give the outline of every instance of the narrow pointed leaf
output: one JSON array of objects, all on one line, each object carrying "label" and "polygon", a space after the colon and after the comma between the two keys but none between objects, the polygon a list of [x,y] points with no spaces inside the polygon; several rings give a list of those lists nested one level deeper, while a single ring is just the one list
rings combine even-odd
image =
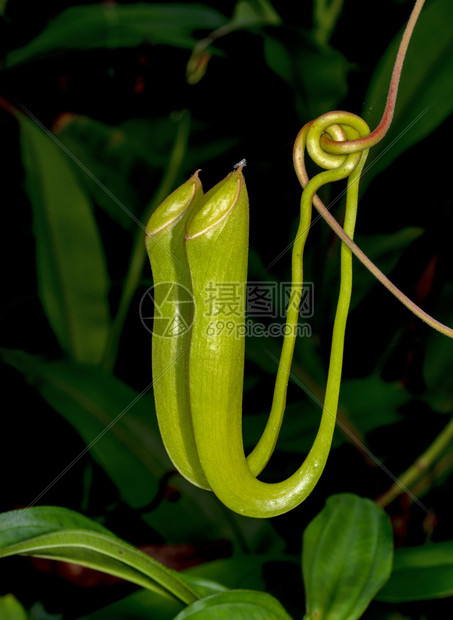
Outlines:
[{"label": "narrow pointed leaf", "polygon": [[[23,373],[27,381],[36,388],[44,399],[77,430],[90,448],[91,453],[109,475],[118,488],[123,499],[133,507],[140,507],[152,501],[157,491],[160,477],[172,467],[162,446],[155,417],[152,395],[145,393],[141,395],[118,379],[99,370],[63,361],[49,362],[37,356],[32,356],[23,352],[2,349],[0,353],[0,358]],[[77,455],[68,455],[69,460]]]},{"label": "narrow pointed leaf", "polygon": [[48,507],[37,507],[0,514],[0,558],[20,554],[72,562],[104,572],[124,579],[165,596],[173,597],[187,604],[197,600],[197,596],[186,583],[179,579],[176,573],[122,540],[106,529],[85,517],[67,509]]},{"label": "narrow pointed leaf", "polygon": [[[23,373],[27,381],[34,386],[45,400],[76,429],[90,449],[92,456],[104,469],[118,488],[123,500],[134,508],[141,508],[155,499],[160,478],[172,468],[159,435],[151,391],[141,395],[120,380],[101,371],[62,361],[50,362],[38,356],[32,356],[20,351],[0,349],[0,359]],[[284,544],[268,521],[252,520],[231,515],[234,527],[224,517],[224,509],[212,494],[207,494],[175,476],[170,483],[180,494],[178,501],[162,501],[156,509],[144,516],[144,520],[167,540],[182,543],[188,540],[233,538],[239,528],[249,549],[257,552],[281,550]],[[68,455],[68,464],[77,454]]]},{"label": "narrow pointed leaf", "polygon": [[420,546],[395,550],[394,566],[389,580],[377,596],[378,600],[389,602],[398,602],[423,600],[453,596],[453,541],[437,543],[432,543]]},{"label": "narrow pointed leaf", "polygon": [[369,500],[350,494],[342,494],[329,497],[324,509],[317,515],[304,531],[302,560],[303,566],[303,574],[307,603],[306,620],[324,619],[329,620],[352,620],[360,618],[371,601],[390,575],[393,555],[392,532],[389,519],[385,512]]},{"label": "narrow pointed leaf", "polygon": [[101,48],[134,47],[147,43],[172,45],[178,47],[191,48],[195,42],[191,32],[200,29],[214,30],[227,22],[226,18],[213,9],[200,5],[135,3],[128,5],[99,3],[99,4],[70,7],[55,17],[47,26],[42,33],[25,46],[13,51],[7,56],[6,68],[47,55],[59,53],[69,50],[79,50]]},{"label": "narrow pointed leaf", "polygon": [[[166,599],[149,590],[140,590],[114,603],[83,617],[84,620],[135,620],[173,620],[178,613],[182,610],[183,606],[180,601]],[[192,568],[187,571],[185,571],[179,575],[196,593],[202,597],[206,597],[212,594],[227,591],[227,588],[216,582],[192,576]]]},{"label": "narrow pointed leaf", "polygon": [[39,294],[46,314],[63,350],[76,361],[94,365],[100,361],[106,344],[109,326],[108,290],[109,284],[103,248],[91,206],[76,177],[71,163],[64,151],[31,120],[17,112],[21,130],[21,140],[27,189],[33,208],[33,221],[36,239],[36,263]]}]

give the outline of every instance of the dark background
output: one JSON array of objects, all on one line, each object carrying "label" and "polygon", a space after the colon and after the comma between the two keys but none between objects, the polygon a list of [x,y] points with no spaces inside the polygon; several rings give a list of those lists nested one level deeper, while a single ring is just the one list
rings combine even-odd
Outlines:
[{"label": "dark background", "polygon": [[[164,118],[181,109],[191,110],[193,139],[198,140],[197,126],[202,127],[203,141],[234,138],[234,145],[202,164],[202,182],[207,189],[226,175],[236,161],[247,158],[245,173],[251,207],[251,246],[265,268],[290,242],[296,226],[300,190],[291,162],[292,142],[311,111],[321,114],[314,99],[283,80],[265,63],[264,36],[297,42],[300,32],[312,30],[311,4],[274,0],[273,6],[282,19],[281,26],[232,33],[214,44],[223,54],[212,58],[203,79],[196,85],[186,84],[185,69],[191,51],[163,45],[142,44],[139,48],[102,49],[69,51],[0,72],[0,95],[14,105],[24,105],[50,130],[64,113],[86,116],[112,126],[133,118]],[[357,230],[359,244],[362,235],[391,234],[406,226],[423,227],[424,233],[399,253],[391,277],[429,312],[436,313],[443,288],[452,278],[451,210],[451,160],[442,149],[453,129],[449,117],[426,139],[412,147],[372,181],[361,200]],[[445,414],[436,412],[425,398],[424,367],[427,343],[436,337],[377,284],[352,312],[348,328],[344,379],[360,379],[376,372],[384,381],[401,381],[409,395],[398,422],[391,427],[375,428],[367,438],[369,447],[395,474],[405,470],[445,425]],[[9,112],[0,108],[3,162],[1,191],[3,204],[1,346],[57,359],[63,355],[41,304],[34,271],[35,245],[29,199],[25,190],[18,124]],[[27,506],[85,445],[78,433],[35,392],[18,371],[3,365],[3,436],[0,463],[2,473],[1,511]],[[412,2],[384,0],[377,7],[370,3],[347,0],[329,44],[349,62],[345,92],[335,105],[360,115],[372,75],[391,40],[406,21]],[[165,543],[119,496],[116,486],[88,453],[38,501],[42,504],[61,505],[104,519],[108,527],[134,544]],[[332,453],[324,475],[309,504],[271,522],[292,553],[300,552],[300,533],[332,493],[349,491],[374,498],[392,484],[383,470],[367,465],[352,446],[344,443]],[[1,593],[14,592],[27,606],[40,599],[49,611],[75,617],[123,594],[127,587],[113,591],[106,585],[90,590],[39,570],[22,558],[11,560],[1,582]],[[335,292],[331,287],[338,259],[338,243],[322,221],[314,224],[309,241],[309,275],[315,284],[315,316],[310,323],[319,340],[319,365],[327,367]],[[143,282],[133,299],[120,346],[114,374],[139,392],[150,380],[149,337],[137,319],[137,305],[152,275],[146,265]],[[10,0],[0,24],[0,58],[36,37],[51,19],[75,2],[32,3]],[[115,313],[127,267],[132,236],[96,207],[111,282],[110,307]],[[394,519],[397,545],[422,544],[427,538],[426,514],[415,506],[396,501],[389,509]],[[436,526],[429,536],[436,541],[451,539],[451,480],[445,479],[422,499],[434,516]],[[245,366],[254,388],[245,392],[245,409],[252,414],[267,410],[272,394],[272,376],[249,359]],[[124,183],[132,185],[146,207],[163,171],[135,163]],[[284,452],[273,460],[269,479],[291,473],[301,456]],[[446,617],[439,602],[400,606],[411,617]],[[289,279],[290,254],[286,254],[268,270],[270,278]],[[230,17],[233,2],[204,2]],[[181,183],[195,169],[189,160],[180,176]],[[300,400],[296,386],[290,386],[289,402]],[[356,271],[365,269],[356,261]],[[335,214],[341,218],[341,204]]]}]

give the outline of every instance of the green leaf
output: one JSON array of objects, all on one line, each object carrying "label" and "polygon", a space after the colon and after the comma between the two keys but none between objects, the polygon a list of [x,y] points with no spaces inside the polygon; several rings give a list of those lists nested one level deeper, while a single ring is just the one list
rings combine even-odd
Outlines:
[{"label": "green leaf", "polygon": [[186,69],[186,75],[188,83],[193,85],[199,82],[205,74],[212,52],[208,51],[212,42],[224,36],[241,29],[250,30],[254,30],[260,27],[270,25],[277,25],[281,23],[281,18],[268,0],[238,0],[235,6],[234,13],[231,20],[220,28],[217,29],[207,37],[199,41],[195,46],[191,57],[188,62]]},{"label": "green leaf", "polygon": [[[362,177],[361,185],[363,190],[376,175],[387,167],[408,148],[425,137],[443,122],[453,112],[453,83],[451,76],[453,69],[453,29],[444,25],[453,23],[453,3],[449,0],[433,0],[425,5],[415,28],[404,63],[392,125],[386,137],[376,146],[371,149],[366,168],[366,172]],[[402,34],[400,31],[385,52],[372,80],[362,115],[373,130],[378,124],[384,107],[394,61]]]},{"label": "green leaf", "polygon": [[234,24],[235,28],[250,28],[255,26],[272,25],[277,25],[281,23],[281,19],[269,0],[239,0],[236,4],[231,24]]},{"label": "green leaf", "polygon": [[[133,218],[140,218],[143,210],[143,197],[140,193],[146,177],[151,176],[152,170],[145,161],[142,153],[145,149],[144,138],[138,143],[127,135],[124,125],[112,126],[87,117],[68,114],[61,117],[56,127],[56,135],[65,146],[83,165],[90,175],[84,169],[76,167],[75,171],[81,184],[93,197],[95,203],[105,210],[108,215],[126,229],[131,230],[137,226]],[[161,129],[165,128],[168,139],[163,144],[157,140],[162,152],[168,153],[174,133],[164,119],[159,119]],[[156,138],[146,145],[152,153]],[[141,184],[137,174],[143,175]]]},{"label": "green leaf", "polygon": [[0,16],[4,16],[7,3],[8,3],[8,0],[0,0]]},{"label": "green leaf", "polygon": [[[93,197],[94,201],[114,220],[127,230],[132,230],[137,226],[133,218],[141,218],[145,202],[147,202],[161,180],[162,172],[168,163],[168,158],[173,146],[181,113],[174,113],[169,116],[150,119],[130,119],[116,126],[112,126],[81,115],[67,114],[62,116],[54,129],[59,139],[81,162],[104,187],[100,185],[80,167],[75,169],[79,181]],[[184,170],[191,173],[204,163],[224,153],[237,143],[237,139],[217,137],[214,141],[208,126],[196,120],[191,139],[190,152],[185,156]],[[126,209],[121,207],[119,200]]]},{"label": "green leaf", "polygon": [[3,620],[28,620],[28,616],[25,610],[20,603],[12,594],[9,594],[4,596],[0,597],[0,618]]},{"label": "green leaf", "polygon": [[[173,620],[183,607],[181,603],[174,600],[164,599],[155,593],[147,590],[142,590],[84,617],[83,620],[125,620],[151,620]],[[222,585],[208,580],[194,577],[186,572],[179,574],[180,578],[188,583],[193,590],[203,597],[227,590]]]},{"label": "green leaf", "polygon": [[[157,426],[153,399],[150,393],[142,395],[114,377],[97,370],[62,361],[49,362],[38,356],[32,356],[20,351],[0,349],[0,359],[22,372],[29,383],[34,386],[45,400],[76,429],[90,448],[91,455],[98,461],[119,489],[122,499],[134,508],[141,508],[151,502],[157,494],[159,479],[173,468],[164,450]],[[170,483],[180,494],[178,501],[163,501],[151,512],[142,518],[168,541],[184,543],[189,538],[194,542],[224,538],[232,539],[237,548],[241,544],[235,541],[235,533],[239,531],[248,548],[254,552],[280,551],[284,544],[268,521],[247,519],[238,515],[231,515],[225,520],[225,510],[215,497],[176,477]]]},{"label": "green leaf", "polygon": [[281,77],[292,89],[296,97],[298,111],[303,118],[311,119],[335,108],[348,92],[347,77],[350,65],[344,56],[336,50],[326,45],[321,46],[311,39],[309,35],[302,30],[294,31],[288,29],[275,36],[265,36],[265,55],[267,63],[271,69]]},{"label": "green leaf", "polygon": [[50,54],[62,53],[68,50],[88,50],[98,48],[136,47],[145,43],[169,45],[191,49],[195,42],[192,36],[193,30],[218,28],[228,21],[225,17],[213,9],[200,5],[134,3],[130,5],[112,4],[102,4],[76,6],[68,8],[52,20],[40,35],[23,47],[9,53],[6,59],[7,68]]},{"label": "green leaf", "polygon": [[197,600],[198,596],[178,577],[176,573],[117,537],[106,529],[82,515],[66,509],[57,507],[35,507],[0,514],[0,558],[20,554],[71,562],[107,573],[124,579],[165,596],[173,597],[187,604]]},{"label": "green leaf", "polygon": [[63,620],[63,616],[59,614],[51,614],[47,613],[45,609],[41,603],[36,603],[30,608],[29,615],[29,620]]},{"label": "green leaf", "polygon": [[11,594],[8,594],[0,598],[0,616],[1,620],[62,620],[62,615],[48,614],[40,602],[33,605],[28,613],[26,611],[19,601]]},{"label": "green leaf", "polygon": [[205,620],[228,620],[232,618],[236,620],[290,620],[290,617],[279,602],[273,597],[267,593],[243,590],[236,590],[212,595],[190,605],[176,616],[175,620],[184,620],[187,618],[199,618]]},{"label": "green leaf", "polygon": [[365,378],[345,380],[342,384],[340,396],[340,402],[345,408],[348,415],[361,431],[366,434],[375,428],[392,424],[399,420],[398,408],[409,400],[410,396],[399,382],[385,382],[379,376],[371,375]]},{"label": "green leaf", "polygon": [[302,556],[304,581],[307,603],[306,620],[322,619],[353,620],[360,618],[372,599],[388,578],[391,571],[393,551],[392,532],[389,519],[385,512],[371,501],[351,494],[332,495],[328,500],[325,507],[311,522],[304,531]]},{"label": "green leaf", "polygon": [[431,543],[416,547],[399,549],[395,551],[393,570],[389,580],[377,596],[377,600],[389,602],[399,602],[431,599],[449,596],[453,596],[453,541],[438,543]]},{"label": "green leaf", "polygon": [[295,561],[293,556],[289,556],[282,553],[267,553],[265,554],[238,554],[233,557],[209,562],[189,569],[188,575],[198,577],[204,577],[215,582],[218,582],[232,589],[241,588],[257,590],[265,590],[266,584],[263,575],[263,567],[268,562],[292,563]]},{"label": "green leaf", "polygon": [[314,5],[313,13],[314,31],[314,35],[317,41],[321,44],[326,44],[330,38],[342,10],[344,0],[331,0],[327,3],[326,0],[315,0]]},{"label": "green leaf", "polygon": [[103,467],[117,486],[124,500],[137,509],[150,502],[157,492],[159,479],[171,466],[162,446],[158,432],[153,400],[150,394],[140,394],[116,378],[96,369],[83,367],[70,362],[49,362],[37,356],[32,356],[20,351],[0,350],[0,356],[3,361],[21,371],[29,383],[35,386],[44,399],[76,429],[90,447],[92,455]]},{"label": "green leaf", "polygon": [[178,601],[166,599],[148,590],[141,590],[135,593],[85,616],[80,620],[167,620],[173,620],[176,615],[183,609],[183,605]]},{"label": "green leaf", "polygon": [[21,130],[21,140],[26,179],[26,185],[33,209],[33,218],[36,240],[36,261],[39,293],[46,314],[63,350],[75,360],[89,364],[97,364],[101,359],[106,344],[109,327],[109,317],[108,294],[109,284],[103,249],[98,229],[87,197],[80,187],[68,157],[33,121],[17,112]]}]

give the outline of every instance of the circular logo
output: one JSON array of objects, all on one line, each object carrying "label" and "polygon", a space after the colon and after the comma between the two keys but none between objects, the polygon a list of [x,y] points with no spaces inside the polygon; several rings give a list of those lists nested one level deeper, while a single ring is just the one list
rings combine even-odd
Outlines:
[{"label": "circular logo", "polygon": [[193,322],[194,310],[194,300],[191,291],[183,285],[172,282],[163,282],[155,285],[147,290],[142,297],[139,306],[139,312],[141,321],[146,330],[156,336],[167,338],[177,337],[182,335],[189,330]]}]

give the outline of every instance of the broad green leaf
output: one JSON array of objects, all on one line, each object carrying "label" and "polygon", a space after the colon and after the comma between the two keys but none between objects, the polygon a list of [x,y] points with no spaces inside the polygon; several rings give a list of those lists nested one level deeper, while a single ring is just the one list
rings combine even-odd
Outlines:
[{"label": "broad green leaf", "polygon": [[237,620],[290,620],[290,617],[280,603],[273,597],[267,593],[243,590],[236,590],[212,595],[200,600],[190,605],[176,616],[175,620],[184,620],[187,618],[197,618],[205,620],[229,620],[233,618]]},{"label": "broad green leaf", "polygon": [[88,368],[65,361],[48,362],[40,357],[32,356],[20,351],[1,350],[0,355],[3,361],[21,371],[29,383],[35,386],[44,399],[76,429],[90,448],[92,455],[103,467],[117,486],[124,500],[134,507],[141,507],[151,501],[157,492],[159,479],[171,466],[162,446],[158,433],[153,400],[151,394],[140,394],[116,378],[96,369]]},{"label": "broad green leaf", "polygon": [[62,507],[44,506],[39,506],[28,509],[16,510],[0,514],[0,545],[4,547],[16,544],[26,540],[38,537],[42,535],[61,530],[85,529],[108,535],[110,532],[100,524],[76,512]]},{"label": "broad green leaf", "polygon": [[109,326],[108,288],[109,284],[103,248],[90,203],[78,182],[70,161],[67,156],[38,125],[24,115],[17,113],[21,131],[21,140],[27,190],[33,207],[33,221],[36,239],[36,263],[39,293],[46,314],[63,350],[71,357],[79,362],[96,365],[101,359],[106,344]]},{"label": "broad green leaf", "polygon": [[20,554],[72,562],[122,578],[164,596],[175,598],[187,604],[197,600],[198,596],[174,572],[132,546],[118,538],[114,534],[83,516],[67,509],[48,507],[35,507],[3,513],[0,517],[0,558]]},{"label": "broad green leaf", "polygon": [[0,597],[0,618],[3,620],[30,620],[25,610],[21,604],[12,594],[9,594],[4,596]]},{"label": "broad green leaf", "polygon": [[87,50],[99,48],[136,47],[145,43],[162,44],[191,49],[195,42],[191,32],[201,29],[213,30],[220,27],[227,21],[225,17],[213,9],[201,5],[133,3],[134,4],[101,4],[85,5],[71,7],[62,12],[49,23],[42,33],[25,46],[9,53],[6,59],[7,68],[44,56],[64,52],[68,50]]},{"label": "broad green leaf", "polygon": [[[361,183],[363,190],[376,175],[387,167],[408,148],[425,137],[443,122],[453,112],[453,83],[451,76],[453,69],[453,29],[445,25],[453,23],[453,3],[449,0],[432,0],[424,6],[411,40],[404,64],[397,99],[395,113],[390,130],[385,138],[376,146],[371,149]],[[384,107],[395,57],[403,32],[399,32],[384,54],[374,76],[366,98],[363,116],[373,130],[378,124]]]},{"label": "broad green leaf", "polygon": [[453,541],[437,543],[430,543],[422,546],[399,549],[395,551],[393,569],[389,580],[377,596],[378,600],[389,602],[398,602],[422,600],[453,596]]},{"label": "broad green leaf", "polygon": [[385,512],[371,501],[351,494],[332,495],[328,500],[325,507],[311,522],[304,531],[302,556],[303,574],[307,603],[306,620],[324,619],[329,620],[354,620],[360,617],[376,594],[388,578],[391,572],[393,552],[392,531],[389,519]]}]

